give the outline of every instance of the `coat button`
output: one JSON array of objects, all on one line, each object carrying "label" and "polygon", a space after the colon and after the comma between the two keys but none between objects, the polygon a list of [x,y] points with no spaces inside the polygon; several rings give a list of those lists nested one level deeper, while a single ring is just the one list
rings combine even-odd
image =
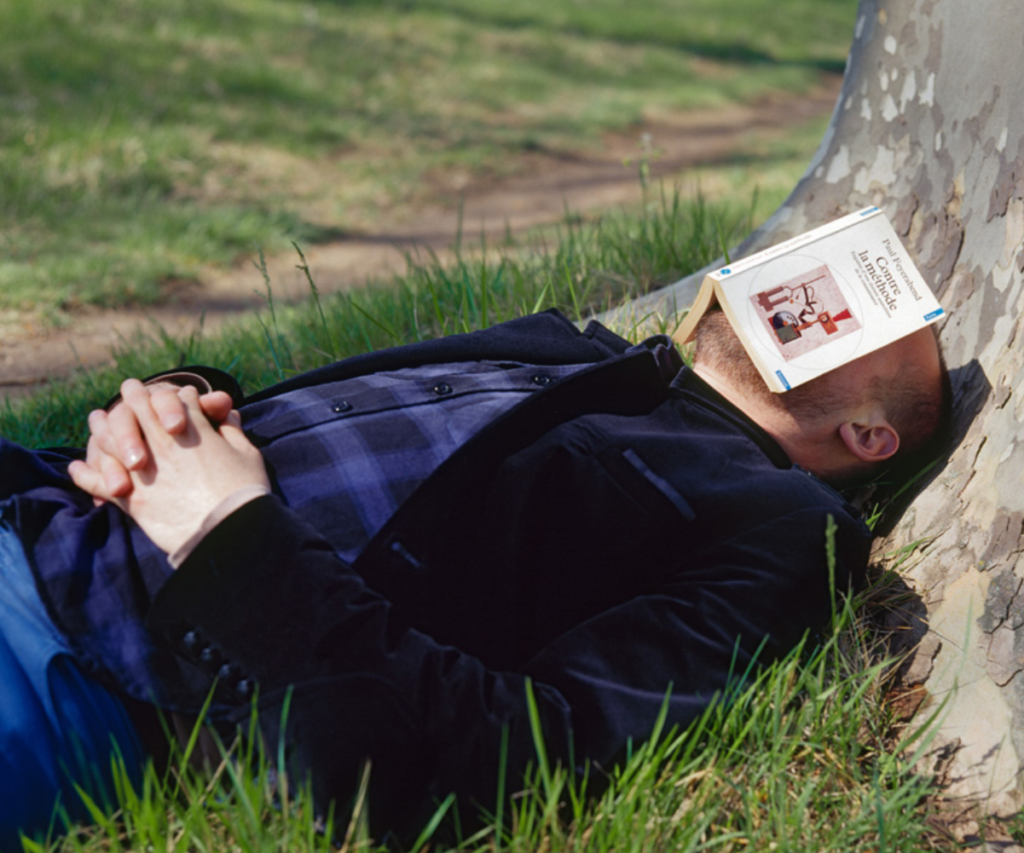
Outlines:
[{"label": "coat button", "polygon": [[199,637],[195,631],[188,631],[182,638],[182,647],[189,653],[195,652],[199,644]]},{"label": "coat button", "polygon": [[449,384],[442,382],[434,386],[433,389],[434,393],[439,396],[444,396],[452,393],[453,389]]},{"label": "coat button", "polygon": [[332,411],[339,414],[344,413],[352,409],[352,404],[347,401],[340,401],[332,405]]},{"label": "coat button", "polygon": [[250,696],[254,687],[253,679],[241,679],[235,687],[235,691],[238,696],[244,699]]},{"label": "coat button", "polygon": [[218,669],[217,677],[221,680],[230,680],[236,673],[236,667],[230,663],[226,663]]},{"label": "coat button", "polygon": [[215,646],[206,646],[201,651],[199,655],[199,659],[202,663],[212,667],[217,666],[221,663],[223,659],[219,649]]},{"label": "coat button", "polygon": [[531,381],[536,385],[543,387],[550,385],[553,380],[547,373],[539,373],[531,376]]}]

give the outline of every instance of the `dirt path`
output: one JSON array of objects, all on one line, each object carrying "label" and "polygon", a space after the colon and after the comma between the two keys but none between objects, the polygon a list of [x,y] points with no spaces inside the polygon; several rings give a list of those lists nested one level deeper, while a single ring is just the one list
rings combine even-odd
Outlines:
[{"label": "dirt path", "polygon": [[[640,192],[635,165],[624,165],[626,158],[636,159],[640,134],[648,133],[659,153],[651,165],[652,178],[675,175],[689,168],[724,163],[749,133],[779,134],[796,124],[830,112],[838,96],[842,78],[832,74],[811,95],[778,95],[750,105],[690,113],[622,135],[608,136],[599,154],[584,156],[538,153],[527,155],[518,177],[487,185],[467,185],[464,189],[463,232],[475,238],[481,233],[498,236],[561,220],[566,209],[586,213],[639,202]],[[155,322],[174,335],[190,333],[204,314],[206,331],[232,317],[261,306],[262,278],[249,261],[231,269],[212,269],[202,276],[202,285],[182,292],[173,303],[140,310],[99,311],[79,314],[66,328],[43,330],[15,322],[0,328],[0,397],[25,395],[50,380],[110,361],[111,348],[132,337],[140,326],[152,329]],[[443,256],[453,242],[459,224],[459,211],[451,208],[427,206],[391,212],[378,232],[309,247],[305,255],[321,292],[346,289],[405,269],[405,252],[418,248],[431,250]],[[309,292],[303,276],[295,267],[296,257],[292,253],[267,259],[276,300],[300,298]]]}]

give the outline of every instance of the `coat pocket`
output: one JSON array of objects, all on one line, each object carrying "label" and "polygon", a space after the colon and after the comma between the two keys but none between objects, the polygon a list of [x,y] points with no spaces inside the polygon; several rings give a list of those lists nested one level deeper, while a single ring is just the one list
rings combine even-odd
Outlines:
[{"label": "coat pocket", "polygon": [[648,511],[668,522],[678,522],[680,517],[686,521],[694,521],[697,515],[689,502],[670,482],[652,470],[638,453],[631,448],[610,448],[598,454],[598,460],[622,490]]}]

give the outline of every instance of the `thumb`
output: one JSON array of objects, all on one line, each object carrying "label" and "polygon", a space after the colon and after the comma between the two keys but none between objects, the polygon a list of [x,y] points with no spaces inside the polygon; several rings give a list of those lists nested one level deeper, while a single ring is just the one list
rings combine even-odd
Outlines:
[{"label": "thumb", "polygon": [[218,431],[225,440],[233,449],[242,451],[247,450],[255,450],[255,447],[246,435],[242,428],[241,414],[237,410],[232,409],[221,424]]},{"label": "thumb", "polygon": [[111,457],[105,457],[99,461],[98,467],[94,467],[81,460],[74,460],[70,462],[67,471],[75,485],[93,498],[95,502],[111,502],[123,509],[125,505],[121,491],[110,487],[105,469],[109,467],[106,463]]},{"label": "thumb", "polygon": [[216,432],[216,425],[211,424],[203,407],[197,389],[187,385],[178,392],[179,399],[185,408],[189,423],[188,430],[194,430],[201,435]]},{"label": "thumb", "polygon": [[232,400],[229,394],[222,391],[215,391],[199,396],[199,404],[208,419],[217,424],[224,422],[229,413],[232,411]]}]

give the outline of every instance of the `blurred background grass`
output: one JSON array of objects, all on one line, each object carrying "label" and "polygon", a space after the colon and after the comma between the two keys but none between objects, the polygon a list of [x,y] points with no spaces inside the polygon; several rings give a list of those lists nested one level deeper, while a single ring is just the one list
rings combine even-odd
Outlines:
[{"label": "blurred background grass", "polygon": [[[631,129],[649,118],[750,100],[771,91],[806,91],[824,72],[841,70],[854,26],[855,0],[653,0],[641,4],[614,0],[369,0],[6,0],[0,6],[0,311],[26,313],[58,323],[83,305],[147,304],[170,296],[206,264],[231,262],[260,244],[269,252],[371,228],[386,212],[437,197],[442,175],[457,169],[471,178],[502,177],[524,167],[517,155],[538,151],[587,151],[604,132]],[[820,137],[819,123],[788,145],[750,150],[751,159],[790,166],[775,184],[788,189]],[[737,161],[708,184],[750,196],[750,166]]]},{"label": "blurred background grass", "polygon": [[[184,338],[147,328],[115,348],[115,365],[79,372],[63,381],[48,384],[28,398],[0,406],[0,435],[27,446],[83,446],[88,436],[87,413],[114,394],[122,377],[145,376],[179,365],[206,364],[232,372],[248,394],[294,374],[357,353],[481,328],[531,312],[557,307],[576,320],[645,291],[668,270],[695,270],[718,257],[722,241],[735,242],[751,230],[750,210],[687,200],[672,192],[637,213],[612,213],[595,224],[569,222],[544,235],[543,241],[512,242],[485,253],[456,254],[452,260],[426,259],[410,264],[406,274],[388,282],[322,297],[311,288],[314,298],[291,305],[275,305],[271,281],[267,280],[267,311],[242,317],[212,336],[199,331]],[[654,331],[624,328],[617,331],[637,339]],[[678,318],[663,317],[661,331],[672,331]]]}]

